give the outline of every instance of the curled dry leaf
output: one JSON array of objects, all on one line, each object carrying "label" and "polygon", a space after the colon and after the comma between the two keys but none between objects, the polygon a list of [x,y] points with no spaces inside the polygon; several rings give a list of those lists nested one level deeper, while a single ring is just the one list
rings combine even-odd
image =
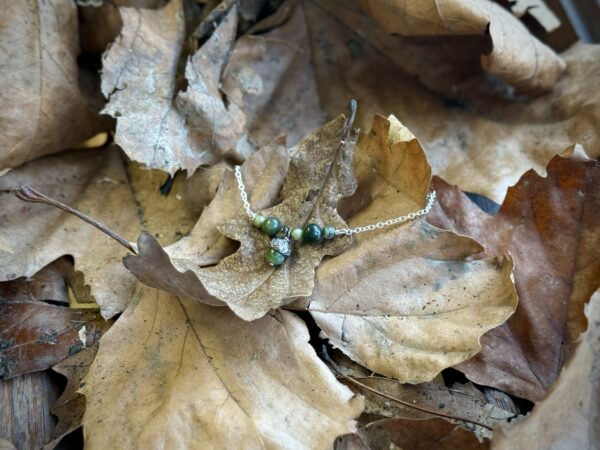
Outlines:
[{"label": "curled dry leaf", "polygon": [[[600,90],[594,88],[600,83],[600,46],[577,45],[561,55],[567,65],[566,71],[549,93],[534,99],[516,97],[497,84],[492,84],[482,76],[461,79],[455,75],[458,69],[474,67],[463,50],[466,43],[458,38],[448,50],[437,42],[423,42],[382,35],[380,30],[353,1],[329,2],[306,0],[293,11],[305,18],[309,40],[298,46],[310,49],[318,88],[319,102],[331,117],[351,98],[355,98],[361,106],[356,120],[361,128],[368,129],[375,113],[393,113],[416,135],[426,151],[434,173],[468,191],[482,193],[498,202],[504,198],[507,188],[517,182],[520,175],[531,168],[543,173],[550,158],[575,142],[581,143],[593,158],[600,153],[600,136],[598,122],[600,115]],[[453,80],[449,86],[445,79]],[[448,60],[448,53],[455,58]]]},{"label": "curled dry leaf", "polygon": [[[336,255],[349,245],[350,238],[342,237],[316,245],[303,245],[296,248],[293,255],[280,267],[274,268],[266,263],[265,256],[270,238],[252,226],[250,220],[242,213],[220,225],[219,229],[225,236],[240,242],[239,250],[213,267],[198,267],[197,259],[173,259],[171,265],[155,240],[148,236],[142,236],[139,245],[140,254],[127,256],[124,263],[138,278],[146,284],[207,301],[207,293],[215,299],[225,303],[238,315],[247,320],[256,319],[296,297],[311,295],[314,279],[314,269],[325,255]],[[328,224],[338,228],[345,228],[345,223],[337,213],[336,208],[339,199],[352,193],[355,187],[351,161],[355,140],[350,121],[341,116],[302,140],[293,150],[289,169],[280,192],[281,202],[275,206],[261,210],[262,214],[275,216],[290,227],[301,227],[308,223]],[[272,197],[275,186],[279,187],[280,177],[268,178],[261,174],[263,181],[256,186],[264,189],[263,194],[259,191],[258,196]],[[274,152],[280,163],[278,170],[283,173],[281,165],[287,162]],[[215,216],[208,215],[209,226]],[[229,183],[229,188],[235,192],[236,188]],[[264,166],[264,158],[257,163]],[[189,241],[197,244],[199,239]],[[153,259],[161,261],[160,266]],[[244,173],[252,173],[252,168]],[[168,265],[160,267],[164,261]],[[224,198],[218,196],[220,203]],[[253,208],[260,208],[260,203]]]},{"label": "curled dry leaf", "polygon": [[177,298],[162,291],[140,286],[130,307],[102,339],[97,357],[89,371],[82,390],[88,400],[83,423],[89,449],[109,447],[115,440],[125,447],[153,447],[157,441],[169,448],[329,448],[336,436],[354,430],[353,420],[360,412],[363,403],[344,386],[339,384],[308,343],[309,335],[305,324],[291,312],[279,311],[253,322],[244,322],[226,308],[212,308],[197,301]]},{"label": "curled dry leaf", "polygon": [[79,53],[78,40],[77,6],[70,0],[58,0],[50,3],[28,0],[24,2],[9,2],[4,6],[0,22],[0,51],[1,59],[0,84],[4,87],[0,92],[1,109],[0,114],[0,173],[7,168],[14,168],[23,163],[46,154],[54,153],[77,144],[93,135],[104,123],[95,116],[93,109],[87,102],[79,88],[77,57]]},{"label": "curled dry leaf", "polygon": [[[512,262],[505,258],[472,261],[468,258],[482,250],[474,240],[430,226],[420,217],[412,222],[358,235],[353,246],[339,256],[324,261],[317,270],[315,288],[307,307],[328,339],[351,358],[373,371],[407,382],[416,383],[428,381],[443,369],[473,356],[480,350],[479,338],[486,331],[503,323],[513,312],[517,303],[517,296],[511,279]],[[430,169],[418,140],[392,116],[388,119],[377,116],[370,134],[361,136],[356,155],[358,190],[347,209],[360,208],[350,219],[350,227],[376,222],[415,211],[423,207],[429,184]]]},{"label": "curled dry leaf", "polygon": [[97,351],[98,345],[96,344],[66,359],[53,367],[53,370],[59,373],[67,378],[67,384],[63,392],[50,408],[51,413],[58,418],[58,422],[50,434],[49,441],[43,448],[45,450],[52,450],[59,444],[63,437],[81,427],[83,417],[86,403],[85,396],[77,391],[81,386],[82,381],[94,359]]},{"label": "curled dry leaf", "polygon": [[43,295],[45,300],[55,300],[50,297],[46,297],[45,293],[61,292],[64,287],[64,278],[48,277],[50,270],[60,270],[59,263],[51,265],[33,276],[31,280],[26,281],[22,279],[0,283],[0,378],[9,378],[26,373],[44,370],[94,344],[108,325],[95,310],[87,309],[78,309],[60,306],[24,296],[26,289],[29,295]]},{"label": "curled dry leaf", "polygon": [[536,401],[543,399],[548,389],[554,384],[563,363],[572,353],[574,344],[586,325],[582,307],[600,285],[600,259],[598,255],[600,228],[600,169],[596,161],[590,160],[578,147],[571,157],[555,156],[547,167],[548,177],[543,178],[533,171],[527,172],[515,186],[509,189],[506,199],[496,216],[488,216],[470,201],[459,189],[448,185],[440,179],[434,179],[434,185],[439,193],[439,203],[427,220],[434,224],[474,238],[484,246],[487,255],[500,255],[510,252],[515,262],[515,281],[520,300],[516,313],[507,323],[482,337],[483,351],[473,359],[460,365],[459,369],[475,382],[496,387],[514,395]]},{"label": "curled dry leaf", "polygon": [[486,71],[504,80],[526,93],[537,94],[551,89],[565,68],[565,63],[548,47],[533,36],[521,22],[501,6],[491,1],[465,0],[446,0],[440,1],[430,0],[415,2],[404,0],[359,0],[365,10],[389,33],[407,36],[437,36],[456,35],[461,36],[489,34],[492,44],[492,52],[481,56],[481,64]]},{"label": "curled dry leaf", "polygon": [[499,427],[494,432],[492,448],[498,450],[521,450],[533,448],[542,448],[552,450],[573,450],[598,448],[600,440],[600,291],[597,291],[585,308],[589,326],[588,330],[584,333],[572,359],[567,365],[544,401],[535,406],[534,411],[523,420],[512,425]]},{"label": "curled dry leaf", "polygon": [[24,276],[29,277],[56,259],[64,255],[74,256],[76,270],[83,272],[104,317],[109,318],[123,310],[133,291],[135,280],[122,265],[120,259],[123,251],[121,246],[80,220],[61,211],[44,205],[27,204],[10,194],[10,190],[28,183],[52,197],[70,205],[98,219],[127,236],[135,236],[141,231],[137,211],[120,155],[116,148],[94,151],[93,155],[89,150],[65,153],[40,159],[0,177],[0,234],[8,245],[0,249],[0,282]]},{"label": "curled dry leaf", "polygon": [[176,78],[183,45],[185,24],[182,0],[173,0],[159,10],[120,8],[124,26],[120,35],[103,57],[102,91],[109,101],[104,111],[117,119],[116,141],[131,158],[150,167],[173,173],[179,169],[186,169],[190,175],[202,164],[212,164],[219,160],[224,153],[231,152],[239,158],[247,155],[252,148],[243,134],[245,120],[242,112],[234,102],[225,102],[220,91],[220,80],[235,37],[237,14],[235,5],[225,16],[221,24],[205,43],[187,62],[185,72],[188,87],[179,93]]}]

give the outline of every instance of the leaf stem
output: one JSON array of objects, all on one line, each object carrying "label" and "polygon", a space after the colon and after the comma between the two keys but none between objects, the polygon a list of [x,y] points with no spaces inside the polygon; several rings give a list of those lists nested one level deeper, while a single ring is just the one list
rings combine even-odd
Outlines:
[{"label": "leaf stem", "polygon": [[102,223],[71,207],[47,196],[37,191],[27,184],[26,184],[14,189],[12,192],[16,197],[23,201],[31,203],[40,203],[55,207],[69,213],[95,227],[125,247],[132,253],[137,254],[137,250],[134,245],[114,231]]},{"label": "leaf stem", "polygon": [[323,346],[322,356],[326,361],[342,378],[359,387],[367,391],[407,407],[429,414],[445,418],[473,424],[484,428],[488,430],[492,431],[491,427],[475,420],[443,413],[409,403],[409,402],[390,396],[371,387],[363,383],[352,377],[345,375],[341,370],[337,364],[332,361],[328,354],[325,346]]}]

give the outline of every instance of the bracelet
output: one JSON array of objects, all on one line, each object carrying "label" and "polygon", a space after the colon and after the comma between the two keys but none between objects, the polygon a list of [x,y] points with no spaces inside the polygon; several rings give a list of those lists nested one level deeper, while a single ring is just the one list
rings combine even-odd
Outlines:
[{"label": "bracelet", "polygon": [[344,235],[348,236],[378,229],[409,221],[429,213],[437,196],[435,191],[428,193],[426,198],[427,202],[425,208],[405,215],[368,225],[351,228],[345,228],[337,229],[330,225],[320,226],[314,223],[307,224],[302,228],[291,228],[283,224],[279,218],[272,216],[267,217],[252,210],[242,177],[240,165],[235,165],[235,176],[244,209],[254,226],[271,237],[270,247],[265,256],[267,263],[273,266],[280,266],[292,253],[292,241],[316,244],[326,240],[331,240],[337,236]]}]

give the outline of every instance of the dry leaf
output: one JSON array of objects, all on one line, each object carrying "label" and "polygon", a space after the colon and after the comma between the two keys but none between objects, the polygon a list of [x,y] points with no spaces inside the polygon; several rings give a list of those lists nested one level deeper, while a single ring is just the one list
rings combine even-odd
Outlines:
[{"label": "dry leaf", "polygon": [[[452,74],[464,67],[463,72],[473,67],[464,54],[450,61],[440,58],[448,53],[454,56],[465,45],[458,39],[449,51],[442,51],[432,42],[407,41],[394,36],[382,36],[379,28],[366,18],[364,12],[353,2],[322,2],[305,0],[295,13],[305,15],[310,38],[301,48],[310,48],[317,81],[320,103],[331,118],[351,98],[356,98],[360,106],[357,122],[364,129],[368,129],[374,113],[394,114],[414,133],[425,148],[434,173],[468,191],[481,193],[501,203],[508,186],[515,184],[521,173],[533,168],[543,174],[548,159],[576,141],[581,143],[592,157],[598,156],[600,149],[599,117],[600,113],[600,91],[594,87],[600,82],[600,46],[576,45],[561,56],[567,64],[566,71],[549,93],[536,99],[529,99],[512,95],[502,86],[480,77],[458,81]],[[422,84],[444,88],[440,94],[434,94]],[[445,77],[454,80],[450,85],[444,82]]]},{"label": "dry leaf", "polygon": [[[417,383],[432,380],[442,369],[474,356],[480,349],[479,338],[486,331],[503,323],[516,308],[517,298],[511,278],[512,263],[505,258],[469,261],[469,257],[481,251],[481,247],[473,240],[432,227],[418,217],[412,222],[357,236],[355,244],[341,255],[324,261],[317,270],[315,289],[307,307],[329,340],[352,359],[374,371],[406,382]],[[355,197],[351,198],[352,207],[361,209],[350,218],[350,227],[372,223],[409,213],[423,207],[429,184],[430,169],[419,143],[392,115],[388,120],[377,116],[370,134],[361,136],[356,156],[357,177],[359,188]]]},{"label": "dry leaf", "polygon": [[62,394],[54,403],[51,407],[52,414],[58,418],[58,422],[50,435],[50,441],[44,446],[44,450],[52,450],[59,444],[63,437],[81,427],[83,417],[86,403],[85,396],[77,392],[81,385],[82,381],[94,359],[97,351],[98,346],[94,345],[81,351],[75,355],[68,358],[53,367],[53,370],[59,373],[67,378],[67,384]]},{"label": "dry leaf", "polygon": [[428,218],[429,222],[471,237],[482,243],[487,255],[501,255],[510,252],[515,260],[515,281],[520,300],[516,313],[506,324],[488,333],[482,338],[483,350],[478,356],[459,367],[470,379],[478,383],[496,387],[517,396],[536,401],[541,400],[555,381],[562,364],[571,355],[574,342],[585,327],[583,306],[600,284],[600,260],[598,256],[600,225],[600,195],[597,187],[600,182],[600,172],[597,163],[577,149],[571,157],[556,156],[549,164],[547,178],[543,178],[533,171],[527,172],[515,186],[509,189],[505,202],[496,216],[487,216],[459,190],[438,179],[433,182],[439,194],[439,205]]},{"label": "dry leaf", "polygon": [[218,28],[206,42],[187,62],[185,73],[187,88],[179,93],[176,78],[184,37],[184,21],[182,0],[173,0],[160,10],[121,8],[123,27],[121,34],[103,57],[102,93],[110,100],[104,111],[117,119],[116,141],[131,158],[150,167],[173,173],[179,169],[186,169],[190,175],[202,164],[214,164],[225,152],[232,152],[239,158],[247,155],[252,148],[243,135],[244,115],[235,103],[225,102],[220,91],[220,80],[235,37],[237,7],[232,7]]},{"label": "dry leaf", "polygon": [[87,401],[84,425],[87,448],[106,448],[116,442],[125,447],[144,448],[164,447],[169,448],[330,448],[336,436],[353,430],[353,418],[360,413],[362,402],[353,398],[350,390],[338,383],[308,344],[309,335],[305,324],[292,313],[280,311],[253,322],[244,322],[226,308],[213,308],[192,300],[182,299],[141,285],[130,307],[102,339],[97,357],[89,371],[82,389]]},{"label": "dry leaf", "polygon": [[493,449],[501,450],[505,449],[516,450],[536,448],[542,448],[550,450],[573,450],[598,448],[600,444],[600,364],[598,364],[600,356],[600,291],[595,293],[585,309],[590,328],[582,336],[581,341],[572,359],[567,365],[544,401],[534,407],[534,411],[523,420],[511,426],[500,427],[494,431]]},{"label": "dry leaf", "polygon": [[[270,238],[255,228],[244,214],[242,212],[220,225],[219,230],[226,236],[240,242],[240,249],[213,267],[199,267],[196,254],[193,259],[172,259],[172,266],[155,240],[148,236],[142,236],[139,243],[139,256],[131,255],[124,260],[126,265],[143,283],[207,302],[207,292],[213,298],[225,303],[238,315],[247,320],[256,319],[296,297],[311,295],[314,279],[314,269],[325,255],[336,255],[349,245],[349,238],[342,237],[316,245],[301,245],[281,267],[273,268],[266,263],[265,256]],[[291,151],[290,167],[280,192],[282,199],[276,206],[261,210],[266,216],[273,215],[292,228],[313,222],[342,228],[346,226],[335,210],[339,198],[353,193],[354,181],[350,163],[355,140],[343,115],[299,142]],[[265,190],[270,198],[274,192],[273,188],[280,186],[280,176],[271,177],[263,177]],[[284,161],[279,157],[280,165],[270,167],[280,173],[285,173]],[[229,183],[230,188],[234,193],[236,188]],[[254,209],[260,208],[261,204],[255,204]]]},{"label": "dry leaf", "polygon": [[488,0],[453,0],[412,2],[405,0],[386,1],[382,0],[359,0],[363,7],[388,33],[410,36],[437,36],[456,35],[461,36],[489,34],[493,48],[490,54],[481,55],[481,64],[485,70],[513,85],[524,92],[535,94],[551,89],[565,68],[565,63],[548,47],[533,36],[522,23],[501,6]]},{"label": "dry leaf", "polygon": [[135,280],[121,264],[123,250],[121,246],[82,221],[59,210],[42,205],[27,204],[10,194],[10,190],[28,183],[50,196],[74,207],[103,222],[126,236],[135,236],[141,231],[135,201],[129,187],[127,178],[119,152],[113,148],[94,151],[85,150],[46,157],[29,163],[0,177],[0,237],[8,244],[0,248],[0,282],[24,276],[29,277],[51,262],[64,255],[73,255],[76,270],[83,272],[87,283],[105,318],[109,318],[123,310],[133,291]]},{"label": "dry leaf", "polygon": [[71,0],[57,0],[50,3],[32,0],[24,2],[8,2],[4,7],[0,22],[0,51],[1,59],[0,83],[3,87],[0,94],[2,109],[0,113],[0,172],[6,168],[14,168],[32,159],[68,148],[90,137],[104,125],[95,115],[92,107],[83,96],[79,86],[77,58],[79,53],[78,40],[77,7]]},{"label": "dry leaf", "polygon": [[[55,287],[45,286],[50,268],[57,269],[55,263],[27,281],[22,280],[0,283],[0,378],[9,378],[26,373],[44,370],[94,344],[108,325],[97,312],[89,309],[78,309],[55,305],[44,301],[23,298],[23,289],[13,289],[18,284],[31,286],[30,294],[37,293],[35,287],[44,286],[46,292],[60,292],[65,280],[55,278],[51,283]],[[55,300],[47,296],[44,300]]]}]

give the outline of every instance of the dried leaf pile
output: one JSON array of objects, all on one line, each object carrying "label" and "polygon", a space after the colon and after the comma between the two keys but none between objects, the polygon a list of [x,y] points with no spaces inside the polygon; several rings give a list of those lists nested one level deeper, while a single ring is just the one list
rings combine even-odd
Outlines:
[{"label": "dried leaf pile", "polygon": [[[247,0],[214,2],[190,0],[30,0],[9,3],[0,19],[0,100],[0,420],[0,448],[113,448],[453,449],[600,448],[599,372],[600,206],[600,47],[573,42],[565,52],[554,51],[547,37],[561,22],[543,2],[353,0],[344,2]],[[420,210],[433,189],[438,198],[428,215],[363,233],[337,236],[316,245],[300,245],[280,267],[269,266],[263,258],[271,240],[248,220],[233,170],[239,164],[252,209],[301,227],[312,222],[344,229],[382,222]],[[15,399],[18,380],[53,373],[66,377],[49,409]],[[55,425],[51,430],[23,423],[20,415],[45,418]]]}]

